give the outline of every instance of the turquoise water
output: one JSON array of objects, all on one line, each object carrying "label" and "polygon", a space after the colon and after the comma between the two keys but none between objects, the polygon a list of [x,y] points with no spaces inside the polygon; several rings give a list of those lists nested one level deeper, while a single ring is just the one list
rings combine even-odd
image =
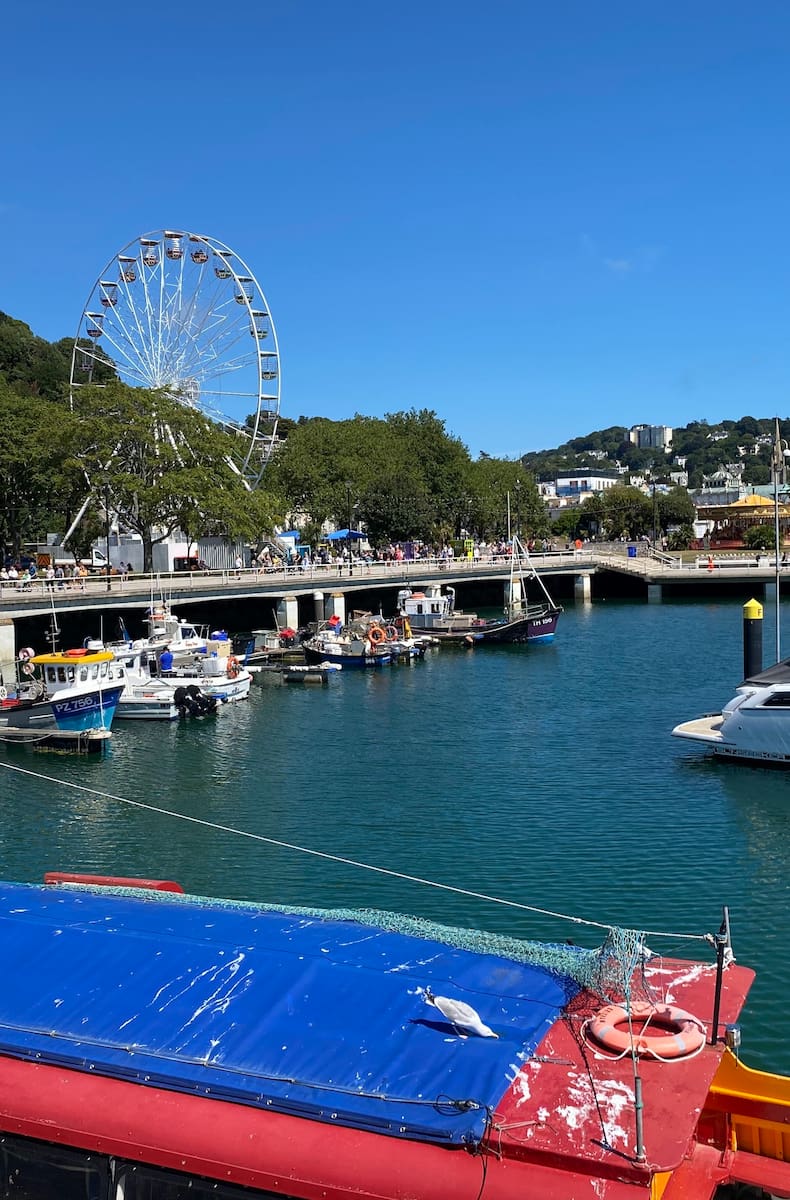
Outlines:
[{"label": "turquoise water", "polygon": [[[0,771],[0,868],[7,879],[38,880],[48,868],[176,878],[188,891],[297,904],[388,908],[527,937],[572,938],[589,946],[601,940],[597,931],[274,846],[197,822],[212,823],[546,909],[650,930],[701,933],[718,929],[722,904],[730,904],[736,958],[759,972],[743,1020],[745,1061],[790,1073],[790,1047],[783,1031],[783,1004],[790,985],[788,880],[790,875],[790,774],[713,763],[691,745],[670,737],[672,725],[726,702],[742,674],[741,603],[607,603],[566,610],[555,645],[533,648],[439,649],[417,664],[335,677],[328,688],[256,686],[248,703],[227,708],[211,723],[116,725],[110,757],[96,762],[4,748],[0,761],[49,776],[52,782]],[[698,943],[647,939],[658,950],[690,957],[709,951]],[[114,796],[175,810],[194,823],[123,804]],[[99,790],[104,796],[73,790],[68,782]],[[773,627],[766,621],[766,662]]]}]

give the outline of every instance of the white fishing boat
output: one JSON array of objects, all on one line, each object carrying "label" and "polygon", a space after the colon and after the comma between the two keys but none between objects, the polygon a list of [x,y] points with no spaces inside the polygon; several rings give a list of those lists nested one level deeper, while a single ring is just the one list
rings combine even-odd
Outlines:
[{"label": "white fishing boat", "polygon": [[[116,720],[157,720],[174,721],[185,717],[211,715],[217,711],[217,698],[205,695],[197,685],[176,684],[160,677],[157,658],[153,649],[130,642],[112,644],[116,672],[123,683],[123,690],[116,709]],[[105,649],[101,642],[87,641],[87,648],[94,651]]]},{"label": "white fishing boat", "polygon": [[221,703],[235,702],[248,697],[252,681],[252,674],[238,658],[230,652],[230,642],[208,639],[206,654],[191,654],[184,652],[178,655],[169,650],[163,650],[158,655],[158,677],[175,688],[197,688],[202,696],[212,698]]}]

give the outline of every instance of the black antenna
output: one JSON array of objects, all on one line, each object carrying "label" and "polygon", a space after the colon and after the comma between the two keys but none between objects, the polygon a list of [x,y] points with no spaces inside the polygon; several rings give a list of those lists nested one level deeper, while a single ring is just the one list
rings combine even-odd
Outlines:
[{"label": "black antenna", "polygon": [[722,922],[718,934],[713,938],[716,951],[717,967],[713,1014],[709,1044],[714,1045],[718,1042],[718,1028],[723,978],[723,972],[728,959],[727,951],[731,951],[731,940],[729,914],[729,907],[724,905]]}]

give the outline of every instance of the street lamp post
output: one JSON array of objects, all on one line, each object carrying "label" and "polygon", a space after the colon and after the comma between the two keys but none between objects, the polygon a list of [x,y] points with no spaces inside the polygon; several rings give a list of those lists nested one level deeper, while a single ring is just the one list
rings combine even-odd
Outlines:
[{"label": "street lamp post", "polygon": [[351,491],[352,483],[346,480],[345,486],[346,490],[347,508],[347,540],[348,562],[348,571],[349,577],[353,574],[352,557],[352,546],[351,523],[352,512],[351,501]]},{"label": "street lamp post", "polygon": [[109,487],[105,484],[104,491],[105,514],[106,554],[106,562],[105,566],[106,572],[106,590],[111,592],[111,575],[110,552],[110,520],[109,497]]},{"label": "street lamp post", "polygon": [[772,458],[772,470],[774,489],[774,501],[775,511],[774,515],[775,579],[776,603],[775,610],[775,630],[776,662],[780,661],[781,656],[780,643],[780,576],[781,572],[780,555],[779,485],[781,476],[784,484],[785,461],[790,455],[787,442],[781,438],[778,416],[775,420],[775,434]]}]

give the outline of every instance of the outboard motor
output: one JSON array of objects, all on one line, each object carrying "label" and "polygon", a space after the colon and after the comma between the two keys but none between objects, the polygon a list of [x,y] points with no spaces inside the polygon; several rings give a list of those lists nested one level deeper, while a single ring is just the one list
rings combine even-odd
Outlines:
[{"label": "outboard motor", "polygon": [[210,714],[215,712],[217,707],[217,702],[215,697],[204,695],[196,685],[189,685],[186,690],[189,698],[196,707],[200,715]]},{"label": "outboard motor", "polygon": [[191,688],[177,687],[174,693],[174,701],[179,711],[180,716],[196,716],[200,715],[200,709],[192,695],[190,695]]}]

